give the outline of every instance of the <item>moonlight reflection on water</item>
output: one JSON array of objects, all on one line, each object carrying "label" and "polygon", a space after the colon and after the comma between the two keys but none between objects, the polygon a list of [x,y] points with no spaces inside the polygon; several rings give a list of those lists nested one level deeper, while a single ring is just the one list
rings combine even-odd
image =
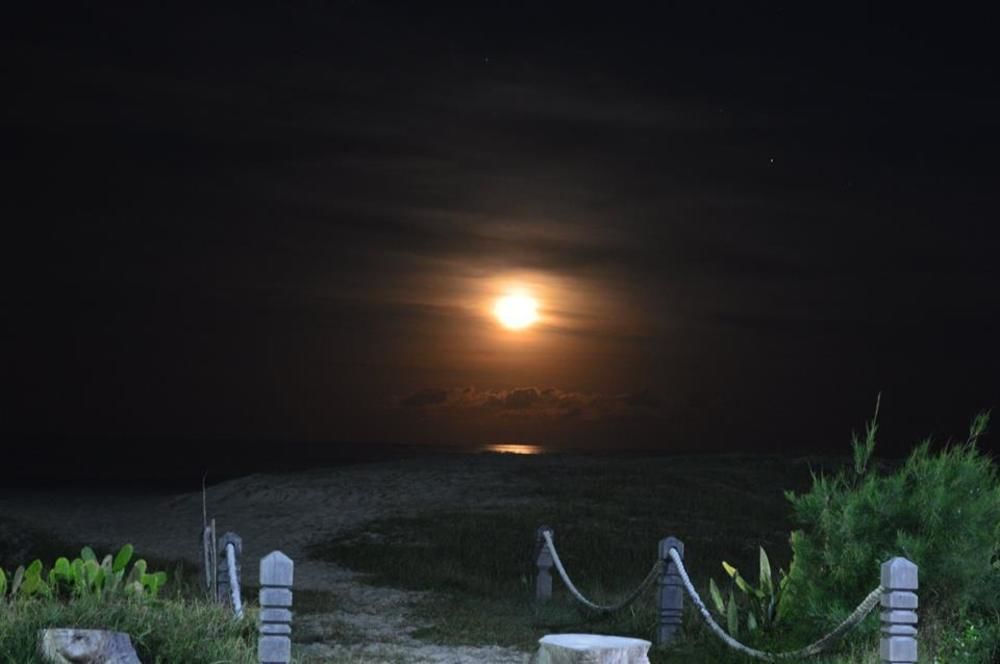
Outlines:
[{"label": "moonlight reflection on water", "polygon": [[492,444],[484,446],[481,451],[485,452],[530,455],[542,454],[546,451],[543,446],[532,444],[508,443],[501,443],[499,444]]}]

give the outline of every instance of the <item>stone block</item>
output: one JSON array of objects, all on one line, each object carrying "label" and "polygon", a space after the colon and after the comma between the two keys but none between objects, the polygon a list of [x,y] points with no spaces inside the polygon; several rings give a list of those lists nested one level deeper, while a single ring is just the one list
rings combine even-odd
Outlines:
[{"label": "stone block", "polygon": [[97,630],[66,628],[52,628],[39,631],[39,653],[45,662],[52,664],[141,664],[127,633]]},{"label": "stone block", "polygon": [[592,634],[558,634],[543,636],[539,641],[539,649],[532,659],[533,664],[649,664],[648,651],[652,642],[633,638]]}]

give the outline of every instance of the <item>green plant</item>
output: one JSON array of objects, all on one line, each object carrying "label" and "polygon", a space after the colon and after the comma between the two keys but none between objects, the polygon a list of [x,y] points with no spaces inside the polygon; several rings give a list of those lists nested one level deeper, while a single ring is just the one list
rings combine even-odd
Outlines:
[{"label": "green plant", "polygon": [[[790,535],[793,557],[788,576],[789,581],[778,607],[778,616],[795,616],[794,626],[810,633],[835,626],[878,584],[881,562],[901,554],[918,564],[920,572],[920,602],[935,606],[946,615],[964,609],[984,614],[1000,608],[1000,577],[994,564],[1000,548],[1000,486],[992,459],[979,453],[975,443],[987,428],[988,412],[974,417],[965,444],[947,444],[937,455],[930,452],[930,440],[918,444],[897,471],[879,476],[869,463],[878,429],[874,418],[868,424],[864,441],[854,440],[854,473],[840,471],[831,477],[812,475],[812,490],[801,495],[785,492],[800,528]],[[877,627],[877,621],[871,615],[860,630],[870,635]]]},{"label": "green plant", "polygon": [[[759,577],[757,587],[752,586],[746,581],[735,567],[724,561],[721,566],[729,576],[733,585],[744,594],[747,614],[745,621],[749,632],[756,632],[759,628],[766,630],[772,627],[777,620],[777,609],[782,593],[789,580],[784,570],[780,570],[781,578],[777,584],[773,582],[770,561],[762,545],[759,549]],[[738,604],[731,584],[728,601],[724,601],[715,580],[710,578],[710,595],[719,614],[726,619],[729,632],[734,637],[738,636],[739,622],[739,611]]]},{"label": "green plant", "polygon": [[[727,602],[723,599],[714,579],[710,578],[709,582],[710,586],[710,595],[717,611],[727,622],[727,630],[729,634],[735,638],[739,638],[739,609],[732,588],[730,588]],[[748,618],[748,627],[749,625],[749,616]]]},{"label": "green plant", "polygon": [[[133,545],[127,544],[113,557],[109,554],[98,564],[96,553],[89,547],[83,547],[79,558],[70,561],[64,557],[58,558],[46,576],[42,575],[43,563],[36,559],[28,567],[20,566],[15,570],[10,586],[9,597],[13,599],[37,596],[64,599],[89,595],[105,601],[121,595],[132,595],[142,598],[155,598],[167,579],[166,572],[147,573],[147,565],[144,559],[136,560],[126,575],[126,569],[133,554]],[[6,574],[0,569],[0,600],[4,597],[7,588]]]},{"label": "green plant", "polygon": [[946,632],[939,643],[932,664],[976,664],[989,661],[997,661],[996,657],[1000,652],[1000,620],[987,621],[979,617],[971,617],[963,615],[959,619],[955,628]]}]

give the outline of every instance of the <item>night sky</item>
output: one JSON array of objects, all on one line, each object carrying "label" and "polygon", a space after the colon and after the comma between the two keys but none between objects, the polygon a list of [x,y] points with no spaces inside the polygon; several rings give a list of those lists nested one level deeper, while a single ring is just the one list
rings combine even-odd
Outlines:
[{"label": "night sky", "polygon": [[[405,443],[465,446],[513,442],[610,450],[848,452],[851,430],[861,431],[881,391],[882,454],[902,454],[923,436],[962,436],[976,411],[1000,406],[1000,100],[994,24],[976,13],[841,3],[614,3],[472,2],[277,2],[169,12],[150,3],[30,4],[2,21],[4,195],[3,376],[3,454],[15,467],[176,454],[211,447],[248,455],[265,440],[295,445]],[[527,290],[538,300],[540,320],[522,331],[505,330],[490,312],[495,299],[512,288]]]}]

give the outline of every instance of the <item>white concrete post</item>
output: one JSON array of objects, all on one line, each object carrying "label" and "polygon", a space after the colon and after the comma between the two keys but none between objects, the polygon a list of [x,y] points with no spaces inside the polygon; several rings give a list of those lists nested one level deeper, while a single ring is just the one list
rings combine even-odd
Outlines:
[{"label": "white concrete post", "polygon": [[880,659],[883,664],[912,664],[918,662],[916,630],[918,599],[916,592],[918,585],[918,566],[904,557],[894,557],[881,565],[881,584],[884,588],[881,600],[881,624]]},{"label": "white concrete post", "polygon": [[292,606],[293,561],[280,551],[273,551],[260,561],[260,591],[259,595],[260,613],[260,634],[258,644],[258,656],[260,664],[289,664],[291,659],[291,636]]},{"label": "white concrete post", "polygon": [[670,549],[675,548],[683,561],[684,554],[684,544],[678,538],[668,537],[659,542],[659,559],[663,561],[664,566],[658,584],[657,602],[658,624],[656,644],[665,645],[671,643],[680,627],[683,608],[684,588],[677,566],[669,556]]}]

